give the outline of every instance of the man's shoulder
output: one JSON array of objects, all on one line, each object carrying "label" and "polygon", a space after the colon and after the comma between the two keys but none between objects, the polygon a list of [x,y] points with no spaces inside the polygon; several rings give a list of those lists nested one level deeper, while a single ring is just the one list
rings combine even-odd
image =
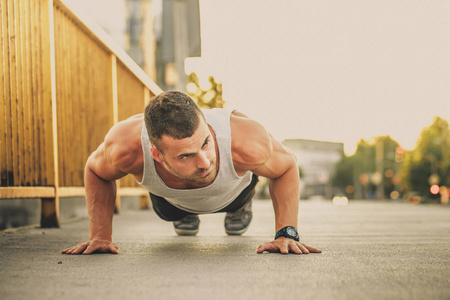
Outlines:
[{"label": "man's shoulder", "polygon": [[123,171],[130,172],[129,168],[135,168],[134,164],[140,159],[138,159],[142,154],[141,134],[143,123],[143,115],[139,114],[119,122],[113,126],[107,134],[104,142],[105,154],[111,162],[119,169]]},{"label": "man's shoulder", "polygon": [[270,135],[264,127],[258,122],[237,111],[234,111],[231,116],[230,122],[231,130],[231,142],[233,159],[235,164],[256,165],[266,162],[265,161],[270,155],[272,151],[272,144]]},{"label": "man's shoulder", "polygon": [[[113,125],[107,134],[106,138],[112,140],[112,141],[120,139],[127,138],[129,135],[125,133],[127,132],[131,132],[132,133],[137,130],[141,130],[142,130],[143,120],[143,114],[137,114],[139,115],[134,115]],[[140,135],[140,131],[139,132]]]}]

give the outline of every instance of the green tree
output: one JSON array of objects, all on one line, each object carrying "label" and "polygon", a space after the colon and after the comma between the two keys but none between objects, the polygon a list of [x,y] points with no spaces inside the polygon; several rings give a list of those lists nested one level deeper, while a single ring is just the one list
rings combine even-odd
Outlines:
[{"label": "green tree", "polygon": [[203,108],[223,108],[225,104],[222,96],[223,92],[222,88],[222,84],[216,82],[213,76],[209,76],[208,80],[209,88],[205,89],[201,87],[199,78],[195,72],[191,72],[187,77],[187,88],[189,96],[194,99],[199,106]]},{"label": "green tree", "polygon": [[301,166],[298,166],[299,174],[299,175],[301,179],[304,175],[304,174],[303,170]]},{"label": "green tree", "polygon": [[[397,175],[399,171],[399,165],[396,159],[396,154],[399,144],[389,136],[379,136],[373,138],[369,141],[362,139],[358,142],[356,152],[351,156],[344,156],[340,162],[336,166],[333,178],[333,186],[342,192],[345,191],[348,186],[352,186],[351,193],[346,193],[348,197],[355,198],[374,198],[379,179],[384,187],[384,196],[389,197],[391,192],[398,188]],[[383,151],[379,155],[382,160],[382,171],[377,176],[377,143],[381,143]]]},{"label": "green tree", "polygon": [[367,177],[372,171],[374,163],[374,146],[369,144],[366,140],[362,139],[358,142],[356,152],[351,156],[343,156],[340,162],[336,165],[332,181],[332,184],[336,193],[344,193],[348,186],[353,186],[353,193],[347,193],[347,197],[354,198],[354,197],[363,198],[367,197],[367,191],[363,190],[369,181],[361,183],[360,179],[365,173]]},{"label": "green tree", "polygon": [[431,125],[423,129],[414,149],[405,154],[405,161],[402,170],[402,176],[405,188],[410,191],[414,191],[418,193],[422,196],[429,199],[438,199],[440,195],[432,195],[430,191],[430,185],[434,184],[450,186],[450,131],[448,122],[444,119],[439,117],[435,117]]},{"label": "green tree", "polygon": [[354,178],[355,174],[354,169],[354,158],[345,156],[336,164],[334,174],[332,179],[332,183],[333,187],[341,191],[344,191],[348,185],[354,185]]}]

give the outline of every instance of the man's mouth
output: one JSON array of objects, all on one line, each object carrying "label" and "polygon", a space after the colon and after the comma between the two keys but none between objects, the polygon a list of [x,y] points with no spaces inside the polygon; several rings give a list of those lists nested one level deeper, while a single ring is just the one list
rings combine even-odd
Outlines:
[{"label": "man's mouth", "polygon": [[198,173],[198,176],[203,178],[208,176],[209,175],[211,171],[211,166],[210,168],[200,173]]}]

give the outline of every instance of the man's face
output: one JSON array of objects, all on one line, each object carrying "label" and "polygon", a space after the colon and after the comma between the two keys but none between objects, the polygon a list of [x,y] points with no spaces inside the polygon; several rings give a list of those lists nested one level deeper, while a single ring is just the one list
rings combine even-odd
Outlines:
[{"label": "man's face", "polygon": [[166,135],[163,135],[159,143],[162,153],[162,163],[170,173],[180,179],[193,183],[201,185],[209,184],[215,179],[217,171],[216,162],[215,141],[207,125],[201,117],[199,126],[192,136],[184,139],[176,139]]}]

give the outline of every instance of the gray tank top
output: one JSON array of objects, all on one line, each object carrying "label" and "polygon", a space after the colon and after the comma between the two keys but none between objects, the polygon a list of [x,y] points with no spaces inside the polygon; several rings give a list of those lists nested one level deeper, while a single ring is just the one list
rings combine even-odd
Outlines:
[{"label": "gray tank top", "polygon": [[145,124],[143,125],[141,137],[144,159],[144,168],[142,181],[138,183],[151,193],[164,198],[170,203],[176,207],[192,213],[201,214],[216,212],[224,208],[228,205],[251,183],[252,175],[250,171],[246,172],[243,176],[238,176],[234,168],[231,151],[231,138],[230,117],[233,110],[219,109],[202,109],[207,122],[211,127],[216,135],[216,139],[220,160],[219,170],[213,183],[205,187],[194,189],[176,189],[168,187],[159,176],[156,171],[155,164],[150,152],[151,145]]}]

